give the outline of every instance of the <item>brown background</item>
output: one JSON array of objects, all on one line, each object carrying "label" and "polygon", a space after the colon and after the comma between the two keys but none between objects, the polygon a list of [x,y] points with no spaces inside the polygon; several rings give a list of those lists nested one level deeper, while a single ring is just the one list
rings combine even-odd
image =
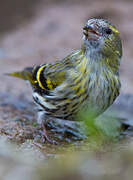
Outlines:
[{"label": "brown background", "polygon": [[[83,153],[77,154],[74,148],[74,155],[66,145],[73,141],[72,134],[68,133],[64,136],[63,129],[59,127],[63,135],[58,137],[52,130],[48,132],[54,139],[58,138],[61,142],[57,147],[43,143],[41,136],[41,132],[38,126],[34,126],[36,119],[36,112],[35,107],[31,102],[31,89],[21,80],[5,76],[4,73],[20,70],[27,66],[48,62],[52,62],[57,59],[61,59],[70,53],[75,49],[80,48],[82,35],[82,28],[88,18],[94,17],[107,19],[117,26],[120,32],[123,44],[123,55],[120,72],[122,86],[121,93],[133,93],[133,0],[128,0],[52,0],[1,0],[0,3],[0,179],[20,180],[23,179],[47,179],[52,176],[55,180],[57,175],[64,174],[67,176],[56,179],[85,179],[89,177],[92,179],[132,179],[133,165],[132,156],[133,158],[133,113],[132,109],[133,105],[133,97],[128,95],[124,96],[120,96],[121,101],[116,102],[119,120],[126,119],[132,124],[132,128],[125,132],[125,141],[117,142],[119,147],[111,146],[108,140],[103,146],[99,140],[103,141],[101,135],[95,143],[90,138],[90,145],[82,147]],[[55,159],[60,163],[59,156],[66,148],[68,153],[62,164],[55,163],[50,160]],[[16,142],[14,146],[9,144],[9,140]],[[110,117],[108,123],[103,125],[109,124],[109,128],[112,122]],[[92,154],[84,154],[85,150],[90,151]],[[76,147],[79,149],[83,144],[81,143]],[[92,150],[97,153],[93,156]],[[38,161],[41,160],[41,164],[38,166]],[[121,151],[126,147],[126,152]],[[75,147],[77,141],[74,139]],[[110,154],[104,152],[111,152],[115,152]],[[44,160],[44,166],[42,165],[42,160]],[[49,171],[46,169],[48,164]],[[107,127],[106,132],[110,129]],[[72,130],[71,125],[69,130]],[[15,153],[18,152],[19,156]],[[111,116],[113,115],[111,110]],[[114,132],[112,131],[114,137]]]},{"label": "brown background", "polygon": [[23,69],[23,67],[48,62],[52,62],[57,59],[61,59],[70,53],[74,50],[80,47],[82,35],[82,28],[88,18],[93,17],[104,18],[109,20],[116,25],[120,32],[123,44],[123,55],[120,72],[121,77],[122,87],[121,91],[125,93],[133,93],[133,1],[123,1],[118,0],[113,1],[101,0],[103,1],[97,0],[93,1],[89,0],[85,0],[81,1],[77,0],[70,1],[56,0],[22,0],[6,0],[1,2],[0,9],[0,77],[0,92],[8,92],[16,95],[25,94],[25,96],[30,97],[31,89],[27,87],[23,81],[4,76],[3,74],[5,73]]}]

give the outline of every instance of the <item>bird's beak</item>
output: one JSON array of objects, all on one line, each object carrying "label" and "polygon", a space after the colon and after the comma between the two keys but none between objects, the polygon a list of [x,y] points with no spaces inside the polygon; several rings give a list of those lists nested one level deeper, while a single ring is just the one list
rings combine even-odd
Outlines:
[{"label": "bird's beak", "polygon": [[101,35],[98,31],[98,27],[94,24],[89,24],[91,25],[86,24],[83,29],[83,33],[85,36],[87,40],[98,40]]}]

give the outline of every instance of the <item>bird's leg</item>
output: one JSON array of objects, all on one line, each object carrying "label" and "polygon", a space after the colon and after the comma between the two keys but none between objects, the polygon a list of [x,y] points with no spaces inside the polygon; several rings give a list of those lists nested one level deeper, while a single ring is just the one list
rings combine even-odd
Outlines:
[{"label": "bird's leg", "polygon": [[47,132],[46,127],[45,127],[47,123],[47,117],[44,110],[43,109],[39,109],[38,111],[38,115],[37,122],[41,125],[42,129],[42,135],[44,139],[45,137],[45,140],[51,144],[56,144],[58,143],[54,140],[51,140],[48,135]]},{"label": "bird's leg", "polygon": [[48,135],[46,129],[44,121],[41,125],[42,127],[43,132],[43,136],[46,140],[48,142],[51,144],[56,144],[58,143],[54,140],[51,140]]}]

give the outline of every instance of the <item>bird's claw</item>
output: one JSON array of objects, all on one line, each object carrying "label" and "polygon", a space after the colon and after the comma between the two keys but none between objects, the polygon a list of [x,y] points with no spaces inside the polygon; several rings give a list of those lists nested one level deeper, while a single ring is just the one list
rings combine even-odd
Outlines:
[{"label": "bird's claw", "polygon": [[50,139],[48,135],[44,124],[42,124],[42,130],[43,128],[42,135],[43,139],[45,139],[44,141],[45,143],[45,140],[49,143],[54,145],[58,145],[58,143],[54,140]]}]

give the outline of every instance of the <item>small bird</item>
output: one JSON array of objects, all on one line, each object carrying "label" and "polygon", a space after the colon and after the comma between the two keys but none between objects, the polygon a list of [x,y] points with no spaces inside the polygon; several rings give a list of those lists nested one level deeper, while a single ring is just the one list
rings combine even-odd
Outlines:
[{"label": "small bird", "polygon": [[100,19],[90,18],[87,22],[83,28],[83,35],[81,47],[80,49],[73,52],[62,60],[56,62],[52,64],[43,64],[39,66],[25,68],[23,71],[10,73],[7,75],[13,76],[24,79],[29,81],[33,90],[33,98],[38,106],[38,123],[41,123],[43,127],[44,136],[48,142],[52,142],[48,136],[45,128],[47,116],[67,120],[76,120],[78,113],[82,111],[86,112],[95,118],[106,110],[114,101],[119,94],[120,89],[119,70],[120,62],[122,55],[122,45],[119,33],[115,26],[106,20]]}]

